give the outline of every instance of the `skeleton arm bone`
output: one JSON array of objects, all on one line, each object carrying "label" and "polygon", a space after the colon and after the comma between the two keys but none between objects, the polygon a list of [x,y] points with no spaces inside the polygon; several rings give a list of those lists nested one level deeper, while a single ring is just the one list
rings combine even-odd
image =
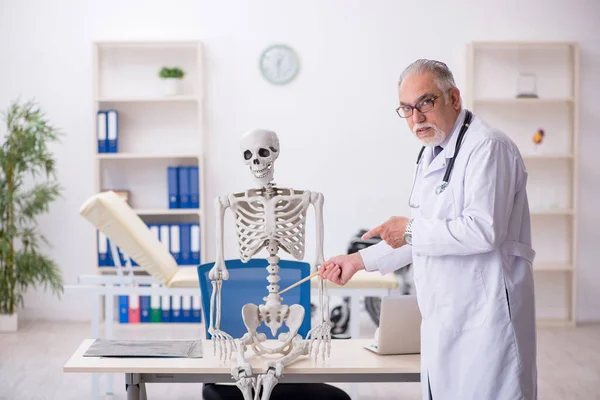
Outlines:
[{"label": "skeleton arm bone", "polygon": [[[314,273],[318,267],[324,263],[323,244],[323,210],[324,196],[318,192],[313,192],[311,195],[310,201],[313,205],[315,209],[316,241],[317,252],[315,264],[311,267],[311,273]],[[319,295],[321,310],[321,322],[328,320],[329,312],[329,303],[324,280],[319,277]]]},{"label": "skeleton arm bone", "polygon": [[215,354],[217,346],[219,347],[219,355],[228,358],[228,343],[229,345],[229,356],[231,355],[233,344],[233,340],[231,336],[220,330],[221,304],[221,289],[223,280],[227,280],[229,276],[224,262],[223,239],[223,226],[225,210],[229,207],[230,203],[226,196],[221,196],[215,200],[215,205],[217,217],[217,237],[216,241],[217,249],[217,255],[215,264],[209,272],[209,278],[212,282],[213,290],[211,297],[210,308],[210,323],[208,331],[213,337],[213,347]]}]

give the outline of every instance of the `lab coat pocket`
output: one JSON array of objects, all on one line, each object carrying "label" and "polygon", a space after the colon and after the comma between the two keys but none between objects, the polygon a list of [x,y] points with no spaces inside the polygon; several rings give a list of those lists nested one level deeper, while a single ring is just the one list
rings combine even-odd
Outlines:
[{"label": "lab coat pocket", "polygon": [[433,194],[429,196],[428,207],[426,213],[430,218],[443,219],[452,219],[456,218],[455,201],[454,190],[452,186],[448,186],[444,191],[439,194]]},{"label": "lab coat pocket", "polygon": [[480,327],[486,319],[488,310],[487,306],[487,294],[481,268],[473,265],[461,265],[453,271],[445,276],[445,280],[444,285],[440,285],[438,300],[440,322],[445,329],[452,331],[463,331]]}]

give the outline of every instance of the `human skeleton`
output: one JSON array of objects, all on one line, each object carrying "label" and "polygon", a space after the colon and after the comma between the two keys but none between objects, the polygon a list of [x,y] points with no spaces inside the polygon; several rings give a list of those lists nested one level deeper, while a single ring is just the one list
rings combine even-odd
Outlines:
[{"label": "human skeleton", "polygon": [[[232,375],[245,400],[253,400],[252,389],[257,400],[262,386],[263,390],[261,400],[268,400],[285,367],[303,355],[314,355],[315,360],[330,354],[331,327],[325,282],[319,276],[319,298],[320,324],[310,330],[305,340],[297,333],[305,316],[305,309],[300,305],[284,305],[279,294],[278,249],[283,250],[299,260],[304,259],[305,247],[305,227],[306,213],[310,203],[315,207],[317,249],[315,262],[311,267],[311,274],[324,262],[323,249],[323,223],[322,214],[324,197],[321,193],[277,187],[273,185],[274,164],[280,153],[279,141],[275,132],[261,129],[255,129],[243,134],[240,151],[260,188],[218,197],[215,201],[217,219],[216,262],[209,275],[213,288],[211,299],[209,332],[213,338],[214,349],[224,361],[236,351],[237,365],[232,368]],[[268,294],[261,305],[247,304],[242,307],[242,315],[247,331],[241,339],[235,339],[220,329],[221,305],[221,288],[224,280],[228,280],[228,272],[224,263],[223,236],[224,213],[227,208],[231,209],[234,215],[240,258],[245,263],[265,247],[268,253]],[[279,359],[265,362],[264,374],[255,377],[244,355],[249,345],[257,355],[282,355]],[[274,337],[284,321],[289,328],[289,332],[281,333],[277,338],[279,343],[274,347],[265,345],[266,335],[257,332],[257,328],[263,323],[268,326]]]}]

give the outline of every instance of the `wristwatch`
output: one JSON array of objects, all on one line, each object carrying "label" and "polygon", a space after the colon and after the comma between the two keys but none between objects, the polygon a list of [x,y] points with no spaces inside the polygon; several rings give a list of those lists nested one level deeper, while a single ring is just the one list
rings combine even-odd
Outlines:
[{"label": "wristwatch", "polygon": [[407,244],[412,245],[412,224],[414,220],[415,219],[410,219],[408,223],[407,224],[404,235],[404,239]]}]

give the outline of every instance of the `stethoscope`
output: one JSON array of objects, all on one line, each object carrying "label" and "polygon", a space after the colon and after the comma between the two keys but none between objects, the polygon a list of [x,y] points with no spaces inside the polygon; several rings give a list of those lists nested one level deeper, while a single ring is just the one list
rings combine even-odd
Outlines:
[{"label": "stethoscope", "polygon": [[[470,124],[472,117],[472,113],[468,110],[466,110],[464,121],[458,136],[453,157],[449,159],[443,179],[441,184],[437,186],[435,191],[436,195],[441,194],[447,187],[454,164],[455,159],[460,149],[463,138]],[[419,169],[421,158],[426,146],[423,146],[420,150],[417,158],[415,172],[408,203],[410,208],[419,208],[419,205],[411,203],[412,196]]]}]

